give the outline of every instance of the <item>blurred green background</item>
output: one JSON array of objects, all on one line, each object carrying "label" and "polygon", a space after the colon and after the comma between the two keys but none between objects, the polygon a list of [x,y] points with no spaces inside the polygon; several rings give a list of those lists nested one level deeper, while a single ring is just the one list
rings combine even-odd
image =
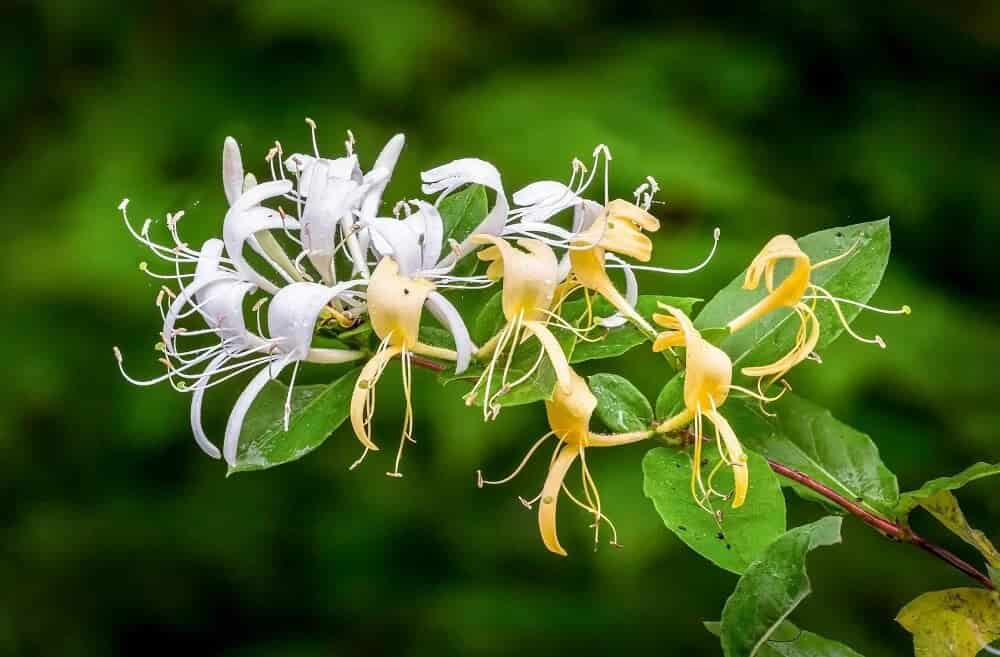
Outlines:
[{"label": "blurred green background", "polygon": [[[156,651],[228,656],[607,654],[716,655],[721,651],[699,622],[716,618],[736,578],[715,569],[670,536],[641,492],[641,446],[611,451],[590,461],[625,549],[592,551],[585,515],[565,504],[560,525],[568,560],[544,552],[533,517],[514,496],[534,493],[543,478],[544,458],[509,487],[476,490],[473,472],[506,473],[545,425],[541,407],[511,408],[489,426],[421,372],[416,389],[418,445],[408,451],[402,480],[385,478],[392,449],[347,472],[359,446],[345,426],[319,451],[292,466],[225,479],[222,465],[203,456],[189,434],[186,397],[163,387],[138,389],[120,380],[110,350],[118,343],[135,373],[158,372],[150,350],[159,329],[152,282],[136,270],[147,254],[125,234],[115,207],[127,195],[136,219],[185,208],[182,232],[193,243],[219,232],[225,205],[219,174],[223,136],[239,138],[248,168],[262,173],[266,150],[276,137],[291,151],[308,147],[305,115],[317,119],[324,151],[338,152],[345,128],[353,128],[365,164],[397,130],[409,141],[386,200],[418,194],[418,170],[459,156],[482,156],[501,168],[509,191],[540,177],[563,179],[573,155],[586,159],[599,141],[612,147],[612,191],[625,196],[649,173],[663,185],[657,263],[683,267],[700,259],[718,225],[724,239],[713,267],[692,277],[643,277],[645,291],[706,296],[737,274],[768,237],[892,215],[895,249],[878,304],[913,306],[911,318],[867,317],[858,327],[885,336],[888,350],[843,341],[791,377],[797,389],[873,435],[905,489],[980,460],[999,460],[995,377],[1000,358],[997,316],[1000,107],[1000,10],[995,3],[765,1],[728,14],[680,3],[582,3],[548,0],[477,4],[447,0],[337,4],[298,0],[111,2],[13,0],[0,9],[0,120],[7,130],[0,176],[4,213],[2,336],[6,378],[0,413],[0,655],[133,655]],[[848,519],[844,544],[810,558],[815,593],[794,616],[803,627],[846,642],[868,657],[908,654],[910,637],[891,619],[918,592],[968,583],[915,548],[890,544]],[[994,482],[984,479],[961,492],[969,518],[995,538],[1000,505]],[[392,445],[400,425],[395,366],[380,389],[377,435]],[[667,373],[639,350],[600,369],[625,368],[653,396]],[[209,394],[206,423],[218,436],[236,387]],[[790,497],[791,520],[806,521],[821,511]],[[915,526],[975,559],[920,516]]]}]

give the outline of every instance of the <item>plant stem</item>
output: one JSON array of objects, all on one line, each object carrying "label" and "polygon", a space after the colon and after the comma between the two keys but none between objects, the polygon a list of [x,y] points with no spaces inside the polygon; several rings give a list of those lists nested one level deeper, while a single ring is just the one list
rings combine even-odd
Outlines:
[{"label": "plant stem", "polygon": [[868,511],[858,504],[848,499],[821,483],[801,472],[768,458],[769,467],[778,474],[792,480],[824,497],[889,538],[900,542],[912,544],[924,550],[975,580],[989,590],[995,590],[992,581],[975,567],[949,551],[928,541],[907,528]]}]

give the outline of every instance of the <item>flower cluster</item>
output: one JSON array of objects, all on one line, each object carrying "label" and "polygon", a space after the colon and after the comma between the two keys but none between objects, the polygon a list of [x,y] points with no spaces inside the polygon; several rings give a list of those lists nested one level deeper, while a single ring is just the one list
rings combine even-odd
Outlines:
[{"label": "flower cluster", "polygon": [[[653,246],[648,234],[661,228],[651,211],[659,185],[648,177],[630,201],[608,198],[610,153],[604,145],[596,148],[590,168],[574,159],[569,182],[536,181],[507,197],[498,168],[478,158],[459,159],[421,173],[425,199],[401,201],[387,214],[383,198],[404,145],[402,134],[390,139],[367,172],[362,167],[350,132],[342,157],[323,157],[318,150],[316,123],[308,119],[313,152],[285,155],[279,142],[265,156],[270,178],[264,183],[245,171],[237,141],[227,137],[223,149],[223,187],[229,206],[222,223],[222,235],[193,248],[179,236],[183,212],[166,215],[166,241],[155,241],[149,218],[138,227],[129,220],[126,199],[119,207],[128,231],[167,267],[161,273],[142,263],[141,271],[163,282],[155,299],[163,320],[157,348],[165,373],[144,381],[126,374],[120,349],[113,350],[123,375],[138,386],[165,382],[191,395],[190,418],[195,441],[207,455],[236,464],[244,421],[255,400],[268,383],[290,369],[283,421],[288,431],[295,383],[301,363],[334,364],[364,361],[350,397],[349,420],[363,451],[353,467],[378,446],[372,436],[376,384],[394,359],[401,363],[405,412],[392,475],[398,477],[404,446],[413,441],[412,368],[415,363],[448,362],[457,375],[470,370],[474,383],[465,398],[468,404],[480,404],[485,421],[498,417],[506,394],[535,377],[544,363],[554,373],[555,385],[545,404],[550,431],[531,447],[520,466],[507,478],[492,482],[479,475],[479,485],[504,483],[514,477],[546,439],[556,439],[548,473],[539,495],[522,503],[538,510],[539,531],[548,550],[565,555],[556,532],[556,504],[561,492],[594,517],[595,540],[604,524],[615,534],[586,461],[588,448],[624,445],[686,430],[693,449],[691,495],[710,513],[716,498],[730,500],[734,508],[744,503],[750,483],[745,452],[721,409],[731,392],[771,402],[764,389],[814,353],[820,334],[816,302],[830,301],[846,328],[840,300],[810,280],[810,274],[837,259],[813,264],[792,237],[776,236],[749,266],[745,287],[755,289],[764,281],[768,294],[728,324],[733,333],[778,310],[791,309],[802,321],[793,350],[771,364],[742,369],[743,375],[759,380],[756,392],[733,384],[733,363],[725,352],[702,335],[682,310],[663,304],[663,313],[646,318],[637,309],[636,270],[689,274],[710,262],[719,239],[718,229],[706,260],[691,269],[667,269],[634,264],[650,262]],[[573,370],[554,328],[591,342],[629,322],[652,342],[652,351],[684,349],[683,410],[646,430],[604,435],[589,429],[597,400],[584,379]],[[483,288],[500,283],[503,326],[481,345],[474,344],[465,321],[448,296],[450,291]],[[201,424],[205,391],[232,378],[253,373],[231,410],[219,448]],[[442,201],[471,185],[483,186],[493,199],[477,226],[455,237],[441,214]],[[733,470],[734,490],[717,491],[701,471],[705,419],[712,425],[723,463]],[[425,308],[450,335],[453,349],[420,340]],[[366,327],[374,337],[370,345],[342,343],[325,347],[316,337],[326,331],[345,335]],[[587,302],[584,317],[568,319],[560,312],[566,300],[579,293]],[[537,343],[538,357],[521,372],[512,368],[516,353]],[[579,459],[583,495],[574,495],[566,483],[567,471]],[[600,296],[615,310],[609,317],[597,317],[592,301]],[[782,259],[792,262],[791,272],[776,282],[775,267]],[[596,201],[587,195],[601,171],[604,191]],[[610,278],[613,271],[621,271],[624,291]],[[486,262],[484,272],[466,265]]]}]

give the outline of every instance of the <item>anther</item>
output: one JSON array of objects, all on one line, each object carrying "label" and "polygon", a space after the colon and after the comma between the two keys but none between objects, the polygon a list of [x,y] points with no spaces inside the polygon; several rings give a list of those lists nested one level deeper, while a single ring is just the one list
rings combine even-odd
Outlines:
[{"label": "anther", "polygon": [[123,357],[120,350],[117,346],[113,346],[113,352],[116,359],[120,365],[123,361]]},{"label": "anther", "polygon": [[126,210],[129,203],[129,199],[127,198],[123,198],[119,205],[117,209],[120,211],[124,212]]}]

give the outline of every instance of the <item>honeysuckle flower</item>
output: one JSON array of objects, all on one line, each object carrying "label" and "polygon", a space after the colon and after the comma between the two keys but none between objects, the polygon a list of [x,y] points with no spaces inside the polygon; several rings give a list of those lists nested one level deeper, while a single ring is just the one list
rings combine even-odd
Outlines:
[{"label": "honeysuckle flower", "polygon": [[[609,435],[591,432],[588,425],[598,402],[583,378],[571,369],[569,386],[565,389],[557,388],[551,400],[544,402],[550,431],[535,442],[513,473],[501,480],[487,481],[477,472],[479,486],[503,484],[517,476],[540,446],[550,437],[555,436],[558,441],[551,459],[548,473],[541,492],[533,500],[521,500],[529,509],[537,501],[539,530],[544,545],[549,551],[563,556],[567,555],[558,538],[556,522],[557,516],[557,504],[560,493],[565,492],[570,501],[594,515],[595,543],[599,538],[600,522],[607,523],[612,532],[611,544],[617,545],[617,533],[614,525],[602,511],[600,494],[586,462],[586,449],[592,447],[613,447],[641,441],[653,435],[651,430]],[[581,477],[584,494],[582,501],[570,492],[565,482],[566,475],[578,457],[581,465]]]},{"label": "honeysuckle flower", "polygon": [[[376,218],[365,221],[372,239],[372,249],[383,258],[391,258],[398,266],[398,287],[402,288],[415,279],[431,283],[433,287],[426,296],[425,304],[434,316],[453,336],[456,346],[455,353],[438,353],[447,359],[456,361],[456,373],[462,373],[467,367],[476,348],[472,341],[464,321],[454,306],[434,288],[446,289],[451,288],[482,287],[482,281],[492,282],[484,277],[463,277],[450,275],[447,268],[439,262],[443,244],[443,221],[436,207],[423,201],[413,201],[417,210],[404,219]],[[394,303],[398,301],[388,294],[384,299],[379,299],[376,303]],[[374,302],[369,295],[369,306]]]},{"label": "honeysuckle flower", "polygon": [[326,283],[337,281],[332,258],[343,244],[354,271],[366,279],[369,271],[366,259],[367,237],[357,220],[373,218],[377,213],[382,197],[405,143],[405,135],[397,134],[386,143],[370,171],[364,173],[354,149],[353,135],[348,131],[345,156],[337,158],[323,158],[318,149],[316,122],[307,118],[312,138],[313,154],[293,153],[284,162],[284,168],[274,167],[274,160],[282,155],[280,143],[276,144],[268,156],[274,180],[284,180],[285,169],[297,178],[296,190],[290,196],[297,204],[302,225],[301,236],[303,252]]},{"label": "honeysuckle flower", "polygon": [[291,399],[299,365],[303,361],[326,364],[346,363],[363,358],[363,352],[351,350],[312,347],[315,325],[322,309],[340,294],[358,285],[361,281],[349,281],[332,287],[310,282],[293,283],[284,287],[276,293],[268,306],[269,349],[261,370],[252,378],[236,401],[227,422],[224,439],[223,454],[230,466],[235,464],[240,433],[246,414],[253,402],[267,383],[277,378],[288,365],[295,364],[285,403],[284,424],[287,432],[291,413]]},{"label": "honeysuckle flower", "polygon": [[[534,375],[541,363],[543,357],[547,357],[555,372],[558,388],[567,392],[570,386],[570,367],[558,341],[547,326],[549,321],[558,317],[551,309],[555,295],[558,262],[552,249],[542,242],[534,239],[516,239],[517,248],[504,239],[481,233],[472,237],[473,244],[488,246],[477,253],[479,258],[490,263],[485,274],[494,281],[502,278],[502,309],[506,322],[499,332],[479,350],[482,357],[492,354],[487,367],[465,399],[468,404],[473,404],[478,392],[482,387],[484,419],[495,418],[500,410],[497,398]],[[541,348],[538,359],[528,371],[512,383],[507,379],[516,348],[531,334],[539,341]],[[500,385],[494,392],[493,383],[497,367],[505,350],[507,355],[500,377]]]},{"label": "honeysuckle flower", "polygon": [[[787,235],[778,235],[771,239],[753,260],[746,272],[743,287],[749,290],[757,289],[763,278],[767,291],[767,295],[730,322],[728,327],[732,333],[740,330],[760,318],[779,309],[788,308],[798,316],[800,324],[793,347],[783,356],[771,364],[741,369],[744,375],[772,382],[781,378],[796,365],[809,358],[815,349],[820,337],[820,324],[815,312],[817,301],[830,301],[845,331],[856,340],[886,348],[882,337],[864,338],[851,329],[840,304],[847,304],[885,314],[910,314],[910,308],[906,306],[893,310],[879,308],[852,300],[836,297],[827,290],[811,281],[812,272],[850,255],[856,244],[842,254],[814,264],[808,255],[802,251],[795,239]],[[783,260],[791,261],[791,272],[779,283],[775,283],[775,267]]]},{"label": "honeysuckle flower", "polygon": [[652,350],[659,351],[673,347],[685,347],[684,409],[658,426],[656,432],[669,433],[694,423],[694,449],[692,466],[691,493],[700,506],[711,512],[710,500],[713,495],[727,498],[712,488],[714,469],[705,482],[701,474],[702,463],[703,423],[706,418],[715,428],[716,442],[722,459],[719,465],[726,465],[732,468],[734,479],[734,490],[732,494],[732,507],[737,508],[744,503],[749,483],[747,457],[732,427],[719,411],[733,389],[738,389],[732,383],[732,362],[725,352],[703,339],[690,320],[681,310],[661,303],[660,307],[670,314],[655,314],[653,318],[657,324],[667,329],[656,338]]},{"label": "honeysuckle flower", "polygon": [[[338,227],[345,237],[348,247],[348,251],[356,270],[367,276],[368,270],[364,255],[367,238],[356,224],[356,213],[362,222],[375,216],[383,193],[404,145],[404,136],[400,134],[391,138],[379,155],[372,170],[362,175],[357,156],[351,153],[346,157],[331,161],[317,157],[299,163],[301,193],[306,199],[302,217],[302,231],[303,245],[315,267],[323,274],[325,280],[335,280],[332,262],[336,249]],[[307,156],[291,156],[290,161],[297,157],[301,160]]]},{"label": "honeysuckle flower", "polygon": [[[228,136],[224,141],[223,154],[223,184],[225,195],[230,206],[234,206],[249,189],[257,186],[257,181],[253,174],[245,172],[239,147],[235,139]],[[279,268],[285,280],[301,281],[304,277],[269,230],[262,230],[250,235],[246,240],[252,249],[268,261],[270,265]],[[283,227],[287,230],[296,227],[295,221],[288,220]]]},{"label": "honeysuckle flower", "polygon": [[423,194],[439,194],[434,205],[439,206],[442,200],[458,189],[469,184],[479,184],[493,191],[495,195],[495,202],[479,225],[460,243],[456,245],[438,263],[438,268],[449,269],[477,246],[473,236],[480,235],[500,235],[507,220],[509,206],[498,170],[491,163],[475,158],[462,158],[428,170],[421,173]]},{"label": "honeysuckle flower", "polygon": [[354,465],[359,464],[369,450],[379,450],[371,438],[371,422],[375,406],[375,387],[390,360],[398,355],[401,361],[405,406],[405,414],[401,438],[394,469],[388,475],[400,477],[399,466],[405,442],[412,441],[413,413],[411,396],[412,386],[412,354],[418,353],[455,360],[455,353],[419,342],[419,329],[422,310],[434,288],[431,282],[422,278],[412,278],[401,274],[398,262],[394,258],[384,257],[369,278],[367,292],[368,312],[372,328],[381,341],[375,353],[363,368],[355,384],[350,405],[351,427],[366,450]]},{"label": "honeysuckle flower", "polygon": [[[705,261],[693,268],[680,270],[655,267],[637,267],[619,257],[626,256],[647,263],[652,256],[652,242],[643,231],[654,232],[659,229],[659,222],[649,211],[659,185],[651,177],[635,191],[635,204],[621,199],[608,200],[608,184],[610,153],[606,146],[600,144],[594,151],[594,163],[589,175],[585,166],[578,160],[573,160],[573,171],[568,185],[551,180],[533,183],[515,193],[513,199],[518,208],[510,213],[511,221],[504,229],[504,235],[524,235],[540,239],[553,246],[565,248],[567,252],[560,264],[560,279],[570,277],[563,286],[562,293],[566,295],[579,288],[595,292],[606,299],[617,310],[616,315],[600,320],[602,326],[613,327],[630,320],[651,337],[657,332],[634,308],[638,298],[638,287],[634,270],[642,269],[668,273],[691,273],[705,266],[713,258],[719,235],[716,229],[713,247]],[[595,178],[603,159],[604,195],[603,204],[582,197]],[[573,209],[572,225],[570,230],[546,222],[569,207]],[[611,280],[607,271],[608,267],[621,269],[625,278],[626,289],[623,295]]]}]

